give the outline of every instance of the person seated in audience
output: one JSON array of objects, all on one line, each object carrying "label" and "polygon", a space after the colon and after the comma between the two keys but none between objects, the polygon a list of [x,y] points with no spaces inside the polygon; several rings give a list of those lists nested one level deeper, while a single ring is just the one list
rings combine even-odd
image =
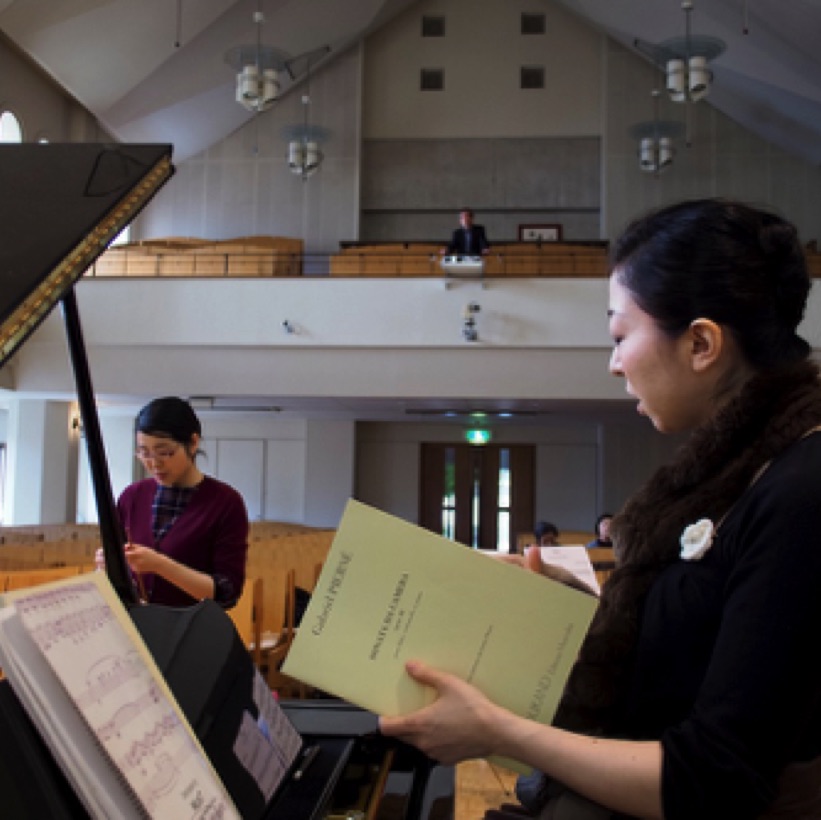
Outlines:
[{"label": "person seated in audience", "polygon": [[559,543],[559,531],[555,524],[547,521],[538,521],[534,527],[534,533],[535,539],[534,546],[557,546]]},{"label": "person seated in audience", "polygon": [[594,530],[596,537],[587,544],[587,548],[606,547],[612,547],[612,541],[610,537],[610,527],[613,517],[611,513],[601,513],[596,520]]},{"label": "person seated in audience", "polygon": [[410,715],[380,717],[381,733],[407,741],[443,763],[500,754],[546,774],[530,813],[545,818],[663,818],[667,820],[749,820],[821,818],[821,654],[816,650],[821,627],[821,555],[816,536],[821,529],[821,509],[816,478],[821,472],[821,379],[808,342],[798,334],[812,283],[795,227],[775,213],[728,200],[703,199],[669,205],[632,223],[614,244],[609,290],[610,372],[622,379],[637,408],[662,434],[690,433],[670,464],[660,468],[615,517],[610,531],[618,559],[564,691],[552,726],[535,723],[495,705],[469,683],[414,659],[405,664],[411,678],[432,689],[432,703]]},{"label": "person seated in audience", "polygon": [[[136,456],[150,474],[147,478],[129,485],[118,498],[117,509],[127,537],[125,549],[126,559],[146,600],[171,606],[186,606],[210,597],[226,609],[232,607],[240,597],[244,585],[248,546],[249,523],[244,500],[234,488],[201,472],[196,463],[201,437],[201,424],[189,402],[177,397],[156,398],[140,410],[136,422]],[[98,564],[102,562],[102,555],[98,553]]]}]

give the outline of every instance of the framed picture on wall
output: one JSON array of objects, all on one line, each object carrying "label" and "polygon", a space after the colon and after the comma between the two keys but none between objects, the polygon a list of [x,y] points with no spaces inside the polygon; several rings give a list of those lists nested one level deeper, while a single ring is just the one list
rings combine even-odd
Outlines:
[{"label": "framed picture on wall", "polygon": [[562,226],[559,224],[524,224],[519,226],[519,241],[542,242],[554,242],[561,241],[562,237]]}]

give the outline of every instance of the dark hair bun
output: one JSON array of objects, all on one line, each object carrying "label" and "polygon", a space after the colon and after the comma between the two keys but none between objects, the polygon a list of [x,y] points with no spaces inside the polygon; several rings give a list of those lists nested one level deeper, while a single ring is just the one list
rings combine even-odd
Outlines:
[{"label": "dark hair bun", "polygon": [[805,258],[799,242],[796,229],[792,224],[778,220],[767,220],[760,231],[760,246],[765,259],[766,269],[773,287],[773,296],[775,309],[785,324],[792,329],[797,328],[803,318],[809,287],[809,282]]},{"label": "dark hair bun", "polygon": [[201,424],[191,405],[186,401],[177,397],[164,397],[155,399],[141,409],[137,417],[136,426],[137,431],[145,434],[169,436],[175,441],[185,444],[189,443],[193,434],[201,435]]}]

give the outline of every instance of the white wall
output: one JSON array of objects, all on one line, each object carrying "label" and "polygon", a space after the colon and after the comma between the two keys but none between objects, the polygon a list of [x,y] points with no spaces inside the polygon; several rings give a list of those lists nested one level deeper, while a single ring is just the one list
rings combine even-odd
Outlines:
[{"label": "white wall", "polygon": [[[82,280],[78,287],[78,297],[97,395],[184,395],[375,396],[534,397],[624,399],[623,389],[605,370],[610,343],[606,327],[606,280],[498,279],[483,289],[479,283],[460,283],[448,290],[441,279],[391,279],[145,280]],[[66,361],[64,331],[58,316],[50,316],[17,355],[17,388],[25,391],[75,390],[71,373]],[[480,304],[478,343],[466,344],[462,336],[463,312],[468,301]],[[130,306],[151,303],[152,323]],[[294,335],[282,332],[282,319],[289,318],[299,329]],[[157,347],[157,328],[162,328],[162,350]]]},{"label": "white wall", "polygon": [[335,527],[338,523],[348,499],[354,495],[355,423],[351,420],[317,420],[309,420],[306,459],[306,484],[310,491],[306,493],[306,519],[316,526]]},{"label": "white wall", "polygon": [[568,529],[579,530],[592,530],[591,522],[596,518],[591,512],[598,510],[597,497],[598,478],[597,473],[597,448],[591,444],[553,444],[537,446],[536,461],[536,520],[546,520],[555,524],[561,532]]},{"label": "white wall", "polygon": [[108,138],[105,132],[91,115],[67,94],[59,88],[42,72],[25,59],[21,59],[15,47],[8,45],[4,35],[0,31],[0,75],[3,79],[0,95],[0,106],[13,112],[21,123],[24,141],[34,142],[42,138],[52,142],[102,141]]},{"label": "white wall", "polygon": [[[218,280],[82,280],[77,289],[97,395],[206,395],[366,397],[551,398],[628,401],[621,382],[606,371],[611,344],[606,327],[607,280],[496,279],[483,289],[479,283],[461,283],[448,291],[440,279]],[[16,355],[17,388],[22,391],[74,393],[74,382],[66,358],[64,332],[59,316],[51,315]],[[821,349],[821,292],[813,288],[801,331],[815,349]],[[462,339],[462,316],[466,303],[473,301],[481,305],[478,321],[479,341],[470,345]],[[281,323],[286,316],[299,327],[296,334],[284,334]],[[151,324],[132,305],[151,304]],[[158,347],[157,329],[162,328],[162,348]]]},{"label": "white wall", "polygon": [[381,510],[388,511],[412,523],[419,523],[420,455],[422,441],[429,441],[434,432],[420,432],[418,426],[411,424],[392,424],[360,423],[357,428],[356,469],[356,498]]},{"label": "white wall", "polygon": [[[335,528],[346,502],[351,496],[412,522],[418,521],[421,443],[431,441],[462,441],[462,425],[410,422],[401,423],[282,419],[271,413],[214,413],[201,411],[204,435],[200,467],[207,473],[227,481],[242,491],[252,519],[282,520]],[[553,519],[561,529],[591,529],[593,519],[602,509],[617,510],[626,499],[672,451],[678,442],[656,433],[644,419],[598,419],[591,417],[572,421],[566,418],[536,424],[490,421],[496,443],[532,443],[536,449],[536,517]],[[78,443],[67,422],[68,403],[11,400],[12,483],[6,524],[74,521],[73,492],[77,484],[77,521],[97,521],[96,504],[88,468],[84,439],[80,439],[80,467],[70,454]],[[134,413],[104,406],[100,408],[100,422],[114,497],[142,471],[135,467],[133,421]]]},{"label": "white wall", "polygon": [[[232,485],[243,495],[251,520],[277,520],[332,527],[337,525],[345,503],[353,493],[354,426],[352,421],[312,421],[277,418],[275,413],[215,412],[205,410],[199,413],[203,428],[202,454],[197,461],[202,471]],[[134,469],[134,412],[124,413],[122,408],[102,406],[99,413],[115,498],[141,472]],[[96,511],[85,457],[79,482],[84,488],[80,510],[81,520],[96,520]]]},{"label": "white wall", "polygon": [[[203,471],[229,483],[243,495],[251,520],[266,519],[305,523],[305,474],[306,426],[303,421],[283,421],[267,414],[264,419],[258,414],[223,414],[219,417],[206,412],[200,414],[204,434],[197,463]],[[116,499],[129,483],[144,474],[134,456],[134,418],[139,407],[135,406],[127,411],[121,407],[101,406],[100,420],[113,494]],[[82,440],[78,483],[79,489],[77,521],[97,521],[97,511],[84,440]]]},{"label": "white wall", "polygon": [[[462,283],[446,290],[441,280],[390,280],[84,281],[77,288],[97,395],[137,394],[322,396],[427,399],[431,396],[484,399],[568,398],[628,402],[622,382],[606,372],[610,345],[605,326],[606,280],[522,280]],[[323,424],[311,419],[234,415],[227,420],[203,416],[210,457],[218,457],[220,440],[259,441],[263,463],[254,467],[262,484],[262,516],[332,526],[354,487],[362,499],[414,521],[418,505],[418,441],[437,432],[424,424],[422,432],[398,425],[386,439],[353,432],[353,421]],[[539,446],[582,448],[551,459],[550,449],[540,450],[539,497],[560,497],[559,506],[567,509],[565,528],[588,529],[599,508],[615,509],[670,451],[667,438],[653,435],[646,424],[593,419],[581,436],[575,426],[565,430],[566,412],[548,437],[525,426],[509,433]],[[74,390],[60,317],[50,317],[16,356],[20,389],[35,391]],[[814,288],[802,332],[816,349],[821,349],[821,293]],[[467,344],[461,338],[461,315],[466,300],[480,300],[479,344]],[[133,444],[130,423],[122,425],[122,463],[112,450],[117,484],[129,480]],[[573,482],[560,483],[548,465],[557,460],[571,464]],[[151,303],[154,322],[148,327],[130,305]],[[296,335],[283,334],[280,320],[287,315],[301,328]],[[156,327],[164,328],[165,344],[157,349]],[[219,465],[206,461],[204,467],[219,474]]]},{"label": "white wall", "polygon": [[690,121],[691,145],[677,139],[674,164],[659,176],[638,171],[637,143],[630,136],[630,127],[636,123],[653,119],[651,90],[659,86],[659,71],[613,41],[607,40],[602,78],[605,85],[605,151],[606,187],[603,207],[606,214],[604,236],[615,237],[630,218],[648,209],[683,199],[716,196],[735,198],[776,208],[796,225],[806,242],[821,235],[821,211],[817,194],[821,181],[821,168],[812,166],[752,134],[712,107],[708,100],[689,106],[689,110],[662,97],[660,118],[684,123],[686,114]]},{"label": "white wall", "polygon": [[[417,3],[367,39],[363,131],[364,139],[463,137],[530,137],[598,135],[601,131],[601,36],[556,4],[529,0],[490,0],[427,0]],[[521,12],[545,12],[546,34],[525,36],[520,33]],[[544,66],[546,88],[520,90],[520,67]],[[444,91],[420,91],[420,68],[444,69]],[[421,19],[425,15],[445,17],[446,37],[421,37]]]},{"label": "white wall", "polygon": [[305,499],[309,489],[306,485],[306,453],[308,437],[308,426],[305,420],[281,419],[274,413],[216,413],[202,410],[200,414],[203,428],[205,458],[201,459],[200,466],[203,471],[231,484],[243,493],[251,520],[279,520],[310,524],[306,516]]},{"label": "white wall", "polygon": [[[604,282],[553,283],[532,281],[488,287],[465,283],[447,291],[436,280],[368,281],[83,282],[78,289],[97,394],[146,394],[280,393],[286,396],[522,396],[621,399],[621,385],[605,374]],[[299,94],[268,112],[204,154],[185,163],[139,222],[144,236],[179,235],[227,236],[268,233],[303,236],[309,249],[333,249],[339,239],[355,238],[358,221],[359,145],[363,132],[372,136],[409,135],[432,140],[446,124],[451,134],[465,122],[488,136],[512,127],[516,133],[587,133],[602,137],[604,236],[610,236],[640,209],[682,196],[712,194],[743,196],[775,205],[798,224],[806,240],[821,234],[820,171],[753,137],[703,103],[694,107],[694,147],[680,151],[672,171],[659,179],[639,173],[629,125],[650,115],[649,94],[655,71],[633,54],[589,30],[547,0],[534,4],[548,14],[549,33],[543,55],[521,51],[524,58],[549,60],[550,93],[578,85],[578,90],[518,112],[512,99],[502,118],[488,104],[457,110],[462,101],[447,89],[448,113],[419,107],[439,104],[406,92],[403,108],[384,96],[383,81],[402,71],[401,83],[416,77],[417,56],[410,68],[402,64],[402,50],[418,44],[419,12],[444,9],[449,19],[480,19],[482,31],[458,27],[447,47],[454,77],[464,64],[475,74],[489,61],[472,39],[491,35],[511,66],[510,51],[526,47],[500,20],[517,20],[525,5],[517,0],[426,0],[373,36],[366,46],[344,54],[314,79],[312,118],[331,129],[324,168],[306,184],[286,171],[281,127],[301,117]],[[305,419],[301,435],[224,430],[225,438],[249,435],[264,442],[264,505],[279,518],[332,518],[352,481],[354,436],[337,452],[326,429],[311,447]],[[53,139],[100,139],[95,122],[41,74],[0,44],[3,102],[20,116],[29,137],[44,132]],[[598,431],[596,498],[609,508],[644,474],[643,460],[658,455],[654,439],[627,426],[623,431]],[[74,392],[60,319],[52,317],[16,357],[16,388],[42,394]],[[416,509],[410,490],[416,468],[407,461],[414,443],[401,437],[389,444],[363,443],[356,482],[398,510]],[[460,318],[466,300],[481,300],[480,344],[469,347],[461,341]],[[816,349],[821,345],[821,302],[814,292],[804,329]],[[123,456],[112,454],[117,486],[127,481],[133,443],[123,429]],[[506,81],[499,72],[476,84],[498,102]],[[287,317],[301,326],[298,335],[284,337],[280,322]],[[323,501],[317,511],[309,497],[319,479]],[[339,458],[339,472],[321,456],[327,451]],[[13,368],[0,370],[0,382],[8,387]],[[151,322],[133,305],[151,304]],[[391,479],[378,485],[370,471]]]},{"label": "white wall", "polygon": [[77,436],[70,431],[70,404],[66,402],[45,401],[39,399],[13,400],[10,406],[7,431],[7,469],[4,499],[4,524],[19,525],[42,523],[60,523],[73,519],[77,501]]},{"label": "white wall", "polygon": [[304,437],[296,440],[274,439],[267,439],[266,468],[264,489],[265,493],[265,515],[270,520],[307,522],[306,507],[306,498],[310,493],[306,478],[307,466],[307,442]]},{"label": "white wall", "polygon": [[[483,424],[492,429],[494,444],[533,444],[536,450],[535,495],[535,517],[555,522],[560,530],[592,530],[596,515],[605,510],[616,511],[659,465],[668,459],[678,442],[656,433],[646,419],[602,420],[592,416],[574,421],[564,417],[551,422],[527,423],[496,420]],[[356,462],[357,466],[356,498],[412,522],[418,522],[420,483],[420,455],[422,442],[463,442],[464,425],[449,423],[416,423],[360,422],[357,426]]]},{"label": "white wall", "polygon": [[357,47],[337,57],[329,69],[319,71],[311,80],[310,123],[326,128],[329,136],[320,145],[325,158],[319,170],[306,182],[288,170],[286,128],[303,122],[302,92],[289,95],[267,112],[258,115],[215,147],[177,165],[177,172],[133,225],[132,239],[162,236],[184,236],[220,239],[252,235],[271,235],[303,238],[307,254],[337,251],[339,240],[356,238],[358,228],[358,184],[361,52]]},{"label": "white wall", "polygon": [[[659,178],[639,171],[636,144],[628,132],[634,124],[653,118],[651,91],[658,83],[658,70],[636,54],[611,41],[548,0],[423,0],[371,35],[363,46],[343,54],[318,74],[312,88],[312,121],[330,128],[323,168],[305,184],[286,169],[282,127],[301,118],[299,95],[293,95],[205,153],[179,164],[178,173],[135,223],[135,238],[188,235],[221,238],[259,233],[303,237],[309,252],[333,252],[341,240],[358,239],[361,179],[360,146],[361,140],[398,139],[429,143],[449,139],[597,138],[601,145],[601,178],[595,184],[600,214],[598,238],[613,238],[629,219],[651,207],[685,197],[718,195],[748,199],[776,207],[796,224],[807,241],[821,235],[821,210],[816,193],[821,187],[821,170],[751,135],[704,101],[692,107],[692,146],[678,145],[674,166]],[[544,92],[518,90],[519,65],[530,62],[545,65],[548,83]],[[428,62],[447,71],[445,92],[420,92],[419,69]],[[517,30],[522,11],[545,11],[548,31],[544,36],[522,37]],[[449,35],[445,38],[420,38],[422,13],[446,15]],[[682,121],[686,111],[664,100],[660,117]],[[548,189],[554,178],[549,174],[542,183]],[[400,226],[394,239],[406,238]]]}]

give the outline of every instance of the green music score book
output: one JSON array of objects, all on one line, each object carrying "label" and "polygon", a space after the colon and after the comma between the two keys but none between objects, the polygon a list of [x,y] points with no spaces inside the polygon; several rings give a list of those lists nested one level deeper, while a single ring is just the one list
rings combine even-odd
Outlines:
[{"label": "green music score book", "polygon": [[471,682],[496,703],[538,722],[551,722],[565,683],[597,606],[597,598],[520,568],[507,564],[356,501],[350,499],[282,672],[376,713],[390,715],[410,713],[432,701],[434,692],[412,680],[403,667],[406,660],[417,659]]}]

